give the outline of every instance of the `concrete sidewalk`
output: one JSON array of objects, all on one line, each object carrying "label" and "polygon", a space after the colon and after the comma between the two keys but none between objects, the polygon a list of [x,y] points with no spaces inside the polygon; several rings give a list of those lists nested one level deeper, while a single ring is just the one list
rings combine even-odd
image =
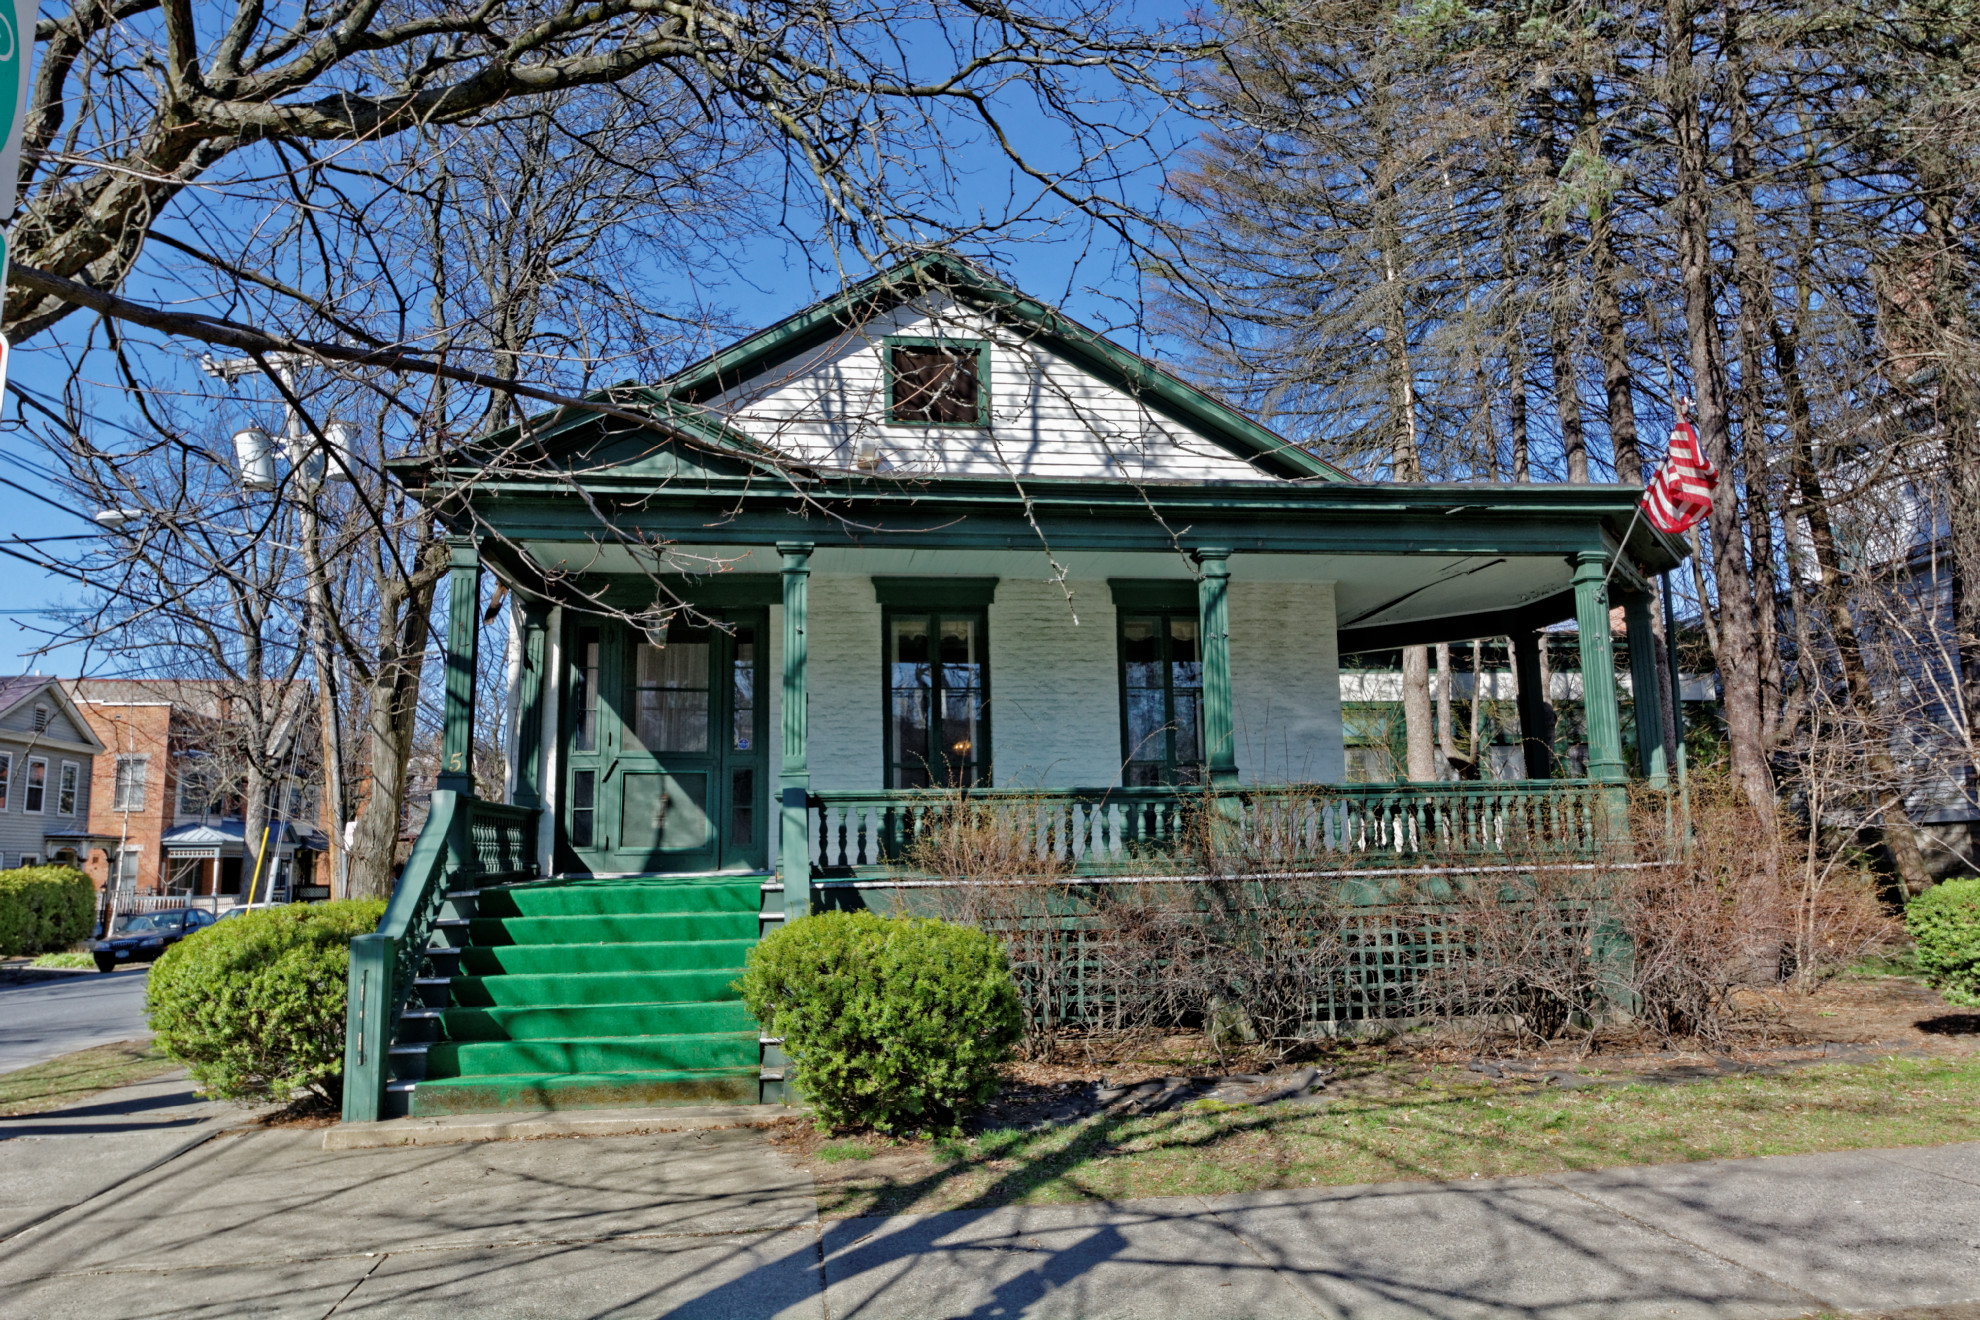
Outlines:
[{"label": "concrete sidewalk", "polygon": [[182,1071],[104,1093],[68,1107],[39,1114],[0,1119],[0,1254],[6,1251],[5,1241],[29,1226],[117,1187],[131,1178],[182,1155],[221,1131],[248,1121],[252,1114],[238,1106],[202,1100]]},{"label": "concrete sidewalk", "polygon": [[335,1151],[309,1129],[226,1134],[0,1244],[0,1317],[242,1316],[351,1317],[948,1317],[1447,1317],[1451,1320],[1796,1316],[1811,1310],[1884,1310],[1980,1299],[1980,1145],[1722,1162],[1456,1184],[1407,1184],[819,1223],[810,1179],[748,1129]]}]

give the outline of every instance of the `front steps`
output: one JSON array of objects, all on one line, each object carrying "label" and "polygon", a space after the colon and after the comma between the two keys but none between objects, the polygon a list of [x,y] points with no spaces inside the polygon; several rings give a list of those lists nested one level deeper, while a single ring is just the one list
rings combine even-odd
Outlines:
[{"label": "front steps", "polygon": [[429,972],[415,986],[425,1007],[408,1007],[391,1050],[388,1117],[728,1103],[752,1104],[782,1098],[781,1069],[765,1067],[766,1043],[732,987],[763,927],[782,918],[782,890],[759,875],[550,880],[450,895],[428,956]]}]

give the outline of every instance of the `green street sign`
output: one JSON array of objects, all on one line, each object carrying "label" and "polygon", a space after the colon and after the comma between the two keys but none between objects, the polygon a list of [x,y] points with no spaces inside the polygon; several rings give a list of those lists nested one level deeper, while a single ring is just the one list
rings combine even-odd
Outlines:
[{"label": "green street sign", "polygon": [[[29,74],[39,0],[0,0],[0,117],[0,194],[0,299],[4,299],[4,284],[11,253],[11,223],[17,195],[24,122],[30,85]],[[0,337],[0,389],[4,389],[10,346]]]}]

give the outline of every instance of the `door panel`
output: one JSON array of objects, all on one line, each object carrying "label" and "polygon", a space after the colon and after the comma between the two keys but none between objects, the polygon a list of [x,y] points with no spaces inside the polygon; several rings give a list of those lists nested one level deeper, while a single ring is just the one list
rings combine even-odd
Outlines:
[{"label": "door panel", "polygon": [[671,872],[762,868],[766,857],[764,731],[767,717],[754,696],[762,688],[766,611],[738,610],[719,615],[714,626],[670,628],[663,644],[618,623],[574,628],[566,690],[571,694],[565,744],[571,751],[563,836],[578,868],[601,872]]},{"label": "door panel", "polygon": [[669,773],[627,770],[621,774],[619,851],[641,854],[660,852],[702,852],[710,846],[712,832],[707,810],[709,776],[705,773]]}]

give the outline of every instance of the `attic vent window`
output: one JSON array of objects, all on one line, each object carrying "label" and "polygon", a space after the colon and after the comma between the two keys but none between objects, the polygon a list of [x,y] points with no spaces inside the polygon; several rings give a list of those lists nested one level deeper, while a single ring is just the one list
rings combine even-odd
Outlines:
[{"label": "attic vent window", "polygon": [[44,705],[38,705],[34,708],[33,721],[33,731],[38,734],[46,731],[52,718],[50,708]]},{"label": "attic vent window", "polygon": [[887,347],[888,379],[888,422],[902,424],[983,426],[988,424],[987,345],[980,343],[890,341]]}]

